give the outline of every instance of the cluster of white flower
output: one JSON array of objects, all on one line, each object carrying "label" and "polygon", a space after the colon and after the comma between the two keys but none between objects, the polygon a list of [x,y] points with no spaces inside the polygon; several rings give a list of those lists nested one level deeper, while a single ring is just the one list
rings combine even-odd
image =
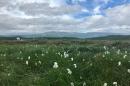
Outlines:
[{"label": "cluster of white flower", "polygon": [[128,69],[128,73],[130,73],[130,69]]},{"label": "cluster of white flower", "polygon": [[83,86],[87,86],[85,81],[84,83],[83,81]]},{"label": "cluster of white flower", "polygon": [[10,76],[11,74],[12,73],[8,73],[7,76]]},{"label": "cluster of white flower", "polygon": [[39,54],[35,53],[35,56],[38,57],[38,55]]},{"label": "cluster of white flower", "polygon": [[71,82],[70,85],[73,86],[74,86],[74,82]]},{"label": "cluster of white flower", "polygon": [[75,69],[76,67],[77,69],[77,64],[73,64]]},{"label": "cluster of white flower", "polygon": [[29,63],[27,59],[25,63],[26,63],[27,66]]},{"label": "cluster of white flower", "polygon": [[42,53],[41,56],[44,56],[46,54]]},{"label": "cluster of white flower", "polygon": [[125,51],[125,55],[126,54],[129,52]]},{"label": "cluster of white flower", "polygon": [[57,62],[54,62],[53,68],[56,69],[59,67]]},{"label": "cluster of white flower", "polygon": [[71,76],[72,72],[68,67],[67,70],[68,74],[70,74]]},{"label": "cluster of white flower", "polygon": [[81,77],[80,75],[80,79],[83,79],[82,75]]},{"label": "cluster of white flower", "polygon": [[70,57],[68,56],[70,55],[66,52],[64,52],[64,58]]},{"label": "cluster of white flower", "polygon": [[32,57],[28,56],[28,60],[32,59],[30,58]]},{"label": "cluster of white flower", "polygon": [[102,57],[104,58],[105,56],[103,53]]},{"label": "cluster of white flower", "polygon": [[39,59],[38,63],[41,64],[42,63]]},{"label": "cluster of white flower", "polygon": [[61,57],[63,57],[62,53],[58,52],[57,54]]},{"label": "cluster of white flower", "polygon": [[[110,54],[110,52],[108,50],[107,46],[105,46],[103,47],[105,51],[104,54]],[[105,55],[102,56],[105,57]]]},{"label": "cluster of white flower", "polygon": [[6,53],[2,54],[0,54],[0,56],[1,56],[5,57],[6,55]]},{"label": "cluster of white flower", "polygon": [[120,65],[122,64],[120,60],[118,63],[118,66],[122,66]]},{"label": "cluster of white flower", "polygon": [[71,62],[72,61],[75,59],[71,58]]},{"label": "cluster of white flower", "polygon": [[102,47],[106,50],[107,50],[107,47],[106,46]]},{"label": "cluster of white flower", "polygon": [[86,59],[82,59],[83,63],[85,60]]},{"label": "cluster of white flower", "polygon": [[113,82],[113,85],[116,86],[117,86],[117,82]]},{"label": "cluster of white flower", "polygon": [[46,51],[45,53],[48,54],[50,52]]},{"label": "cluster of white flower", "polygon": [[110,54],[110,52],[109,51],[105,51],[105,54]]},{"label": "cluster of white flower", "polygon": [[119,48],[117,52],[116,52],[118,55],[122,53],[121,52]]},{"label": "cluster of white flower", "polygon": [[117,49],[114,47],[112,47],[112,49]]},{"label": "cluster of white flower", "polygon": [[109,84],[105,83],[104,82],[103,86],[107,86]]},{"label": "cluster of white flower", "polygon": [[124,55],[123,58],[125,59],[127,56],[128,55]]},{"label": "cluster of white flower", "polygon": [[18,52],[21,54],[22,54],[22,51]]},{"label": "cluster of white flower", "polygon": [[93,66],[93,63],[90,63],[90,66]]},{"label": "cluster of white flower", "polygon": [[23,60],[23,57],[19,58],[22,60]]}]

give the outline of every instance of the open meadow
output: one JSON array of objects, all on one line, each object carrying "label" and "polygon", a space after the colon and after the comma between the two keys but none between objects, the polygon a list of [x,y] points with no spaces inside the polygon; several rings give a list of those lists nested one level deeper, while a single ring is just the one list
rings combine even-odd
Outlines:
[{"label": "open meadow", "polygon": [[129,42],[105,41],[76,41],[68,42],[70,41],[57,42],[53,41],[55,42],[39,43],[40,44],[34,43],[4,43],[0,45],[0,86],[130,86],[130,44]]}]

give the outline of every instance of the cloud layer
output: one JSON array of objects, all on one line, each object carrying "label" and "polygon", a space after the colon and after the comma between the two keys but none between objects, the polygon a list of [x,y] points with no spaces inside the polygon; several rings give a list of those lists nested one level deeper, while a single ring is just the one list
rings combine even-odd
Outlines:
[{"label": "cloud layer", "polygon": [[130,10],[129,12],[130,7],[129,0],[124,0],[124,1],[120,3],[116,0],[1,0],[0,3],[0,34],[14,34],[33,33],[42,33],[50,31],[72,32],[111,32],[116,33],[129,34],[130,32]]}]

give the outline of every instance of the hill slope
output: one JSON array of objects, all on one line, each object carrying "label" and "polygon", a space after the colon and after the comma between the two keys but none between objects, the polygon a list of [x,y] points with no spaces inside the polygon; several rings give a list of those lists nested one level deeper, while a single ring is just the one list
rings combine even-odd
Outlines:
[{"label": "hill slope", "polygon": [[91,38],[89,39],[100,40],[130,40],[130,35],[111,35],[109,36],[99,37]]}]

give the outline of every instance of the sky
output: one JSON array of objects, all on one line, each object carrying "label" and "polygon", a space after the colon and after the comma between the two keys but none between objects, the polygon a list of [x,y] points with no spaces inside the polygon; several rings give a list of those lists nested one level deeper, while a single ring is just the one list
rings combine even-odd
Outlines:
[{"label": "sky", "polygon": [[76,32],[80,33],[95,32],[106,32],[115,33],[130,34],[130,0],[0,0],[0,35],[15,34],[24,34],[41,33],[53,31],[58,32]]}]

